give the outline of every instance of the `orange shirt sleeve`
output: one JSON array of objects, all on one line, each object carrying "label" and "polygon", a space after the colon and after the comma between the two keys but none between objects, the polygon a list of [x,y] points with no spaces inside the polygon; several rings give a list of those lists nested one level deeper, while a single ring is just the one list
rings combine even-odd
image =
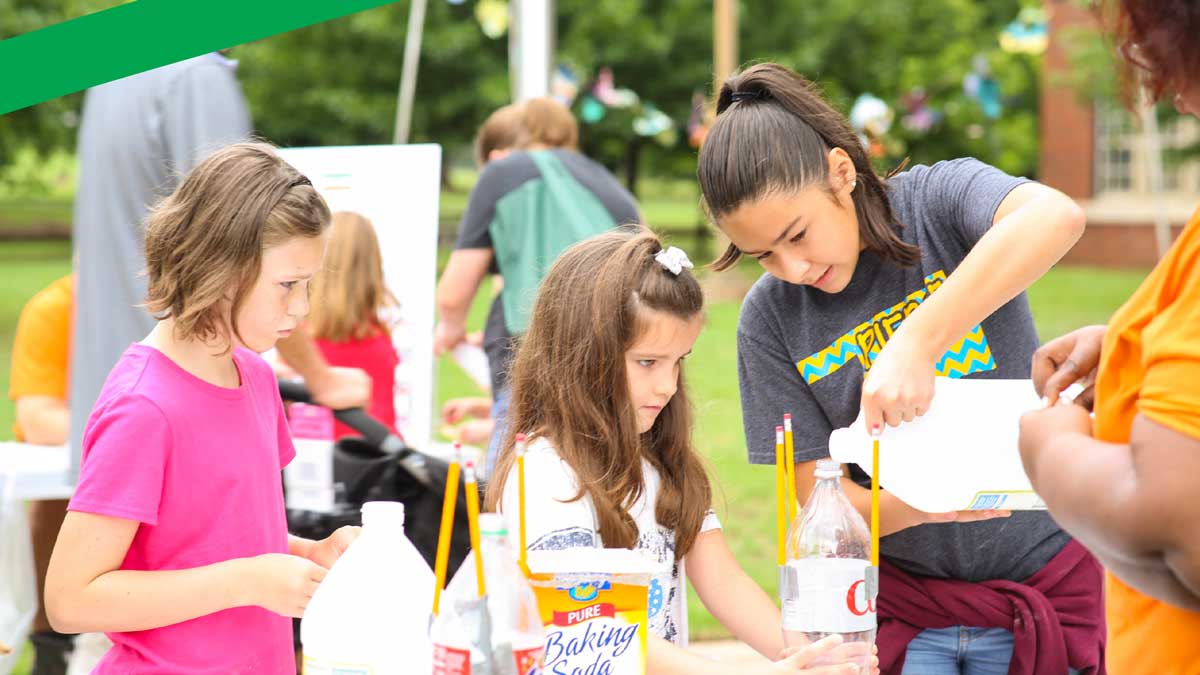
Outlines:
[{"label": "orange shirt sleeve", "polygon": [[71,277],[66,277],[55,282],[35,296],[23,309],[19,318],[13,348],[9,397],[14,400],[24,396],[50,396],[66,400],[67,394],[73,290]]},{"label": "orange shirt sleeve", "polygon": [[1142,332],[1142,356],[1145,375],[1139,395],[1138,406],[1140,412],[1154,421],[1191,437],[1200,439],[1200,213],[1197,213],[1169,257],[1169,271],[1154,300],[1156,306],[1153,317]]}]

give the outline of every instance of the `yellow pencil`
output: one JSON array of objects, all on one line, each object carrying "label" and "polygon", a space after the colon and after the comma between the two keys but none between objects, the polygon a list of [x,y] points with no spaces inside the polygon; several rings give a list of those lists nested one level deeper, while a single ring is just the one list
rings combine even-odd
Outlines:
[{"label": "yellow pencil", "polygon": [[468,511],[468,520],[470,539],[475,561],[477,580],[478,594],[480,598],[486,597],[486,588],[480,540],[479,519],[479,501],[474,462],[469,460],[464,463],[463,473]]},{"label": "yellow pencil", "polygon": [[458,492],[461,456],[461,443],[454,443],[454,454],[448,468],[441,521],[435,563],[435,572],[436,584],[432,612],[434,616],[438,615],[439,609],[440,595],[445,584],[450,550],[450,540]]},{"label": "yellow pencil", "polygon": [[776,489],[777,539],[778,550],[777,554],[778,564],[781,568],[787,563],[786,544],[788,522],[785,502],[786,496],[786,470],[784,456],[783,426],[777,426],[775,431],[776,437],[776,460],[775,467]]},{"label": "yellow pencil", "polygon": [[518,433],[515,440],[516,446],[516,461],[518,473],[519,533],[519,565],[523,573],[528,577],[530,573],[527,562],[526,535],[526,503],[525,470],[526,436],[522,433]]},{"label": "yellow pencil", "polygon": [[880,516],[880,487],[879,476],[880,468],[879,441],[876,437],[873,442],[873,450],[871,484],[871,566],[879,567],[879,560]]},{"label": "yellow pencil", "polygon": [[794,446],[792,423],[792,418],[790,414],[784,414],[784,423],[785,458],[786,474],[787,500],[787,516],[789,524],[796,518],[798,505],[796,494]]}]

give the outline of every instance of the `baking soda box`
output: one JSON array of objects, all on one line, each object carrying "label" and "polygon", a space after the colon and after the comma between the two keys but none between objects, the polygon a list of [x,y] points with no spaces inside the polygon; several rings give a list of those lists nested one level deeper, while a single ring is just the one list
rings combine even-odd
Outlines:
[{"label": "baking soda box", "polygon": [[529,552],[528,557],[532,584],[546,632],[543,671],[546,675],[645,675],[646,658],[648,590],[651,577],[657,570],[657,563],[638,552],[627,549],[569,549],[571,550]]}]

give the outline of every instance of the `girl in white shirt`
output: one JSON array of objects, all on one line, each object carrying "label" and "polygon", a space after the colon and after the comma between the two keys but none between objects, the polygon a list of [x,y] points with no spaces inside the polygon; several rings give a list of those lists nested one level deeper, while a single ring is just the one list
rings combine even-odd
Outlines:
[{"label": "girl in white shirt", "polygon": [[[849,664],[802,671],[804,665],[830,649],[848,650],[858,645],[839,646],[837,637],[785,656],[779,609],[733,558],[711,506],[711,487],[701,457],[692,445],[693,415],[683,384],[682,365],[704,324],[703,295],[686,255],[674,247],[664,250],[656,235],[640,226],[628,226],[583,241],[564,252],[541,283],[527,333],[523,337],[510,375],[513,393],[509,427],[487,495],[488,510],[516,512],[517,482],[514,478],[514,437],[519,431],[531,439],[526,456],[526,540],[530,551],[585,547],[637,548],[663,562],[664,571],[653,578],[650,588],[648,662],[650,672],[713,673],[857,673],[857,667]],[[686,574],[704,604],[729,631],[769,659],[757,670],[709,661],[687,651]]]}]

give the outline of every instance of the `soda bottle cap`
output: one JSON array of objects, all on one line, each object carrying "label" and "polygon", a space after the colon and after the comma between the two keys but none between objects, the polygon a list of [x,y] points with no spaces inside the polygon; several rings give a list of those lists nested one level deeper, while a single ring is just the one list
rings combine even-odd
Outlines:
[{"label": "soda bottle cap", "polygon": [[488,512],[479,514],[479,526],[481,535],[486,536],[507,536],[508,532],[504,517],[501,514]]},{"label": "soda bottle cap", "polygon": [[832,459],[823,459],[817,461],[816,467],[813,474],[818,478],[840,478],[844,474],[840,463]]}]

